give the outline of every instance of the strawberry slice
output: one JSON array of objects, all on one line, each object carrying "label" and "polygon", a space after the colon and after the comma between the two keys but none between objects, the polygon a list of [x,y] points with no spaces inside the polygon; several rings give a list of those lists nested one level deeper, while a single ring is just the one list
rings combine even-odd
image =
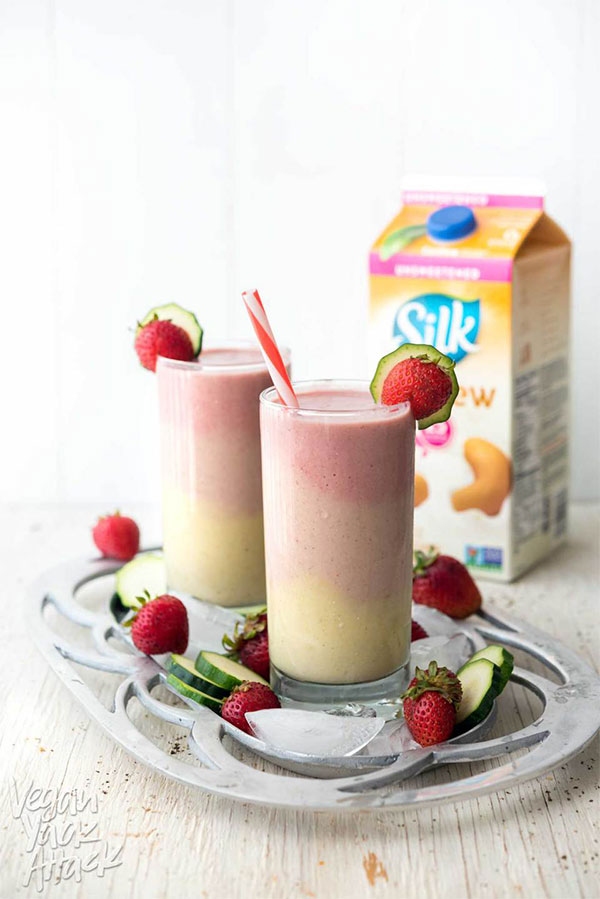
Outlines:
[{"label": "strawberry slice", "polygon": [[137,335],[135,341],[135,349],[142,366],[155,373],[158,356],[161,356],[182,361],[190,361],[194,359],[194,353],[192,343],[189,336],[183,329],[169,321],[154,320],[142,328]]},{"label": "strawberry slice", "polygon": [[445,421],[450,417],[451,411],[459,389],[454,368],[455,362],[429,345],[405,344],[381,359],[370,386],[371,392],[376,402],[386,405],[395,405],[407,401],[420,429]]},{"label": "strawberry slice", "polygon": [[203,330],[194,314],[175,303],[153,307],[137,325],[134,346],[142,366],[151,371],[155,372],[158,357],[161,356],[181,361],[191,361],[197,357],[201,350],[202,344]]}]

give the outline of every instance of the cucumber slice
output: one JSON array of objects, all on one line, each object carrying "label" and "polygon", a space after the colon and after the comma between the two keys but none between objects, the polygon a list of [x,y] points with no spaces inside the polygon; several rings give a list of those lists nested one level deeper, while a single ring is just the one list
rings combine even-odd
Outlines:
[{"label": "cucumber slice", "polygon": [[242,615],[249,616],[256,616],[267,611],[267,607],[264,603],[260,604],[246,606],[232,607],[228,607],[228,611],[234,612]]},{"label": "cucumber slice", "polygon": [[490,645],[476,653],[470,658],[466,664],[484,658],[489,660],[499,667],[502,676],[502,680],[499,692],[503,690],[510,678],[514,667],[514,657],[510,652],[500,645]]},{"label": "cucumber slice", "polygon": [[109,602],[109,607],[110,611],[118,623],[120,623],[132,612],[131,608],[124,605],[121,600],[118,594],[114,592]]},{"label": "cucumber slice", "polygon": [[218,714],[220,713],[224,700],[213,697],[185,683],[173,674],[169,673],[167,676],[167,682],[182,696],[207,707]]},{"label": "cucumber slice", "polygon": [[201,651],[196,659],[195,668],[201,677],[205,677],[210,681],[230,691],[244,681],[256,682],[269,685],[267,681],[251,670],[226,656],[213,652]]},{"label": "cucumber slice", "polygon": [[489,713],[496,697],[499,693],[502,676],[499,667],[488,659],[482,658],[473,661],[469,661],[456,673],[462,687],[463,695],[457,713],[455,733],[462,733],[468,730],[485,719]]},{"label": "cucumber slice", "polygon": [[169,320],[177,326],[182,328],[190,336],[195,356],[199,354],[202,346],[203,330],[194,314],[175,303],[164,304],[151,309],[144,318],[140,321],[136,330],[136,335],[142,328],[156,317],[160,320]]},{"label": "cucumber slice", "polygon": [[166,671],[174,675],[185,684],[193,687],[203,693],[218,699],[223,699],[228,695],[229,691],[222,687],[201,677],[196,670],[192,661],[184,656],[176,654],[172,654],[166,664]]},{"label": "cucumber slice", "polygon": [[116,591],[123,605],[132,608],[138,607],[137,597],[142,596],[146,589],[152,598],[164,594],[167,590],[166,568],[163,557],[152,553],[148,553],[137,557],[116,572]]}]

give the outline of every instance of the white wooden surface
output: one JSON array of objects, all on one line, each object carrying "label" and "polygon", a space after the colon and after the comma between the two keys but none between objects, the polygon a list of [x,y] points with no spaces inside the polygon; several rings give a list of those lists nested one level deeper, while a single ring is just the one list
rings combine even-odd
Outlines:
[{"label": "white wooden surface", "polygon": [[[39,895],[33,884],[22,886],[32,861],[21,820],[12,816],[9,787],[21,794],[30,786],[81,792],[98,798],[97,833],[114,847],[124,842],[123,864],[105,872],[104,878],[85,872],[79,885],[72,880],[45,887],[44,895],[60,897],[162,899],[191,895],[208,899],[302,899],[356,899],[360,897],[482,899],[501,897],[573,899],[598,897],[600,792],[597,743],[556,771],[513,790],[466,803],[408,813],[309,814],[240,805],[201,794],[159,777],[132,760],[87,719],[30,644],[20,612],[25,586],[41,570],[67,558],[93,552],[87,529],[100,509],[87,505],[53,506],[5,506],[0,513],[0,542],[3,597],[0,621],[5,682],[0,731],[0,777],[3,784],[0,811],[0,899]],[[598,665],[598,506],[580,505],[573,509],[571,544],[513,586],[484,585],[485,600],[537,624],[563,640],[593,664]],[[147,505],[127,509],[139,518],[147,545],[158,535],[157,511]],[[183,741],[160,725],[163,739],[173,752],[185,752]],[[527,715],[526,704],[513,710],[505,697],[506,714]]]},{"label": "white wooden surface", "polygon": [[541,176],[548,184],[548,209],[574,239],[573,368],[573,482],[576,497],[600,497],[596,457],[600,412],[587,393],[600,377],[596,342],[600,321],[597,219],[600,202],[599,140],[600,4],[595,0],[419,0],[1,0],[0,5],[0,248],[0,300],[5,338],[0,356],[3,410],[21,436],[0,446],[0,498],[44,501],[159,500],[154,381],[135,364],[129,329],[149,306],[171,299],[196,309],[209,336],[250,335],[238,291],[256,284],[265,294],[278,336],[292,343],[297,377],[365,376],[368,248],[399,207],[400,181],[405,172]]}]

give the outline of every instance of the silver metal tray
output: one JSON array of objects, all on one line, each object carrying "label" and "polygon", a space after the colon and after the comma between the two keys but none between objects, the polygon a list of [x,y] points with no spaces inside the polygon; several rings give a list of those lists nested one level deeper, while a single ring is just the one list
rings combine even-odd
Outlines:
[{"label": "silver metal tray", "polygon": [[[282,807],[320,810],[389,809],[424,806],[473,797],[509,787],[543,773],[571,758],[585,747],[600,728],[600,678],[577,655],[546,634],[522,622],[499,614],[481,613],[459,624],[475,650],[487,642],[501,643],[518,651],[525,662],[514,670],[511,680],[541,700],[542,710],[531,722],[498,736],[485,738],[494,729],[495,709],[482,724],[460,737],[429,749],[420,748],[383,756],[360,754],[332,759],[276,750],[227,724],[210,710],[179,698],[177,706],[158,698],[156,688],[165,683],[165,672],[157,660],[134,653],[107,608],[113,589],[112,575],[120,564],[105,560],[80,560],[58,566],[40,577],[30,590],[27,606],[27,624],[35,643],[57,675],[89,714],[115,741],[144,764],[184,784],[241,801]],[[190,622],[190,654],[198,648],[219,649],[222,634],[231,628],[238,616],[234,611],[187,599]],[[139,729],[129,711],[134,697],[156,718],[186,729],[194,764],[175,757]],[[79,665],[93,670],[120,675],[109,708],[81,677]],[[425,771],[467,764],[468,776],[431,778]],[[90,608],[79,598],[92,581],[103,598],[98,608]],[[548,677],[529,668],[549,668]],[[504,693],[497,705],[511,701]]]}]

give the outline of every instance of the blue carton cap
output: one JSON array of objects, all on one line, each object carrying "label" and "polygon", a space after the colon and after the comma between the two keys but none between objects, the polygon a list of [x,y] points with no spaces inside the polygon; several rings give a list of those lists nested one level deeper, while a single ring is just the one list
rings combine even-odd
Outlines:
[{"label": "blue carton cap", "polygon": [[452,241],[461,239],[472,233],[476,228],[476,220],[471,207],[454,205],[440,208],[430,215],[427,222],[427,233],[432,239],[440,241]]}]

